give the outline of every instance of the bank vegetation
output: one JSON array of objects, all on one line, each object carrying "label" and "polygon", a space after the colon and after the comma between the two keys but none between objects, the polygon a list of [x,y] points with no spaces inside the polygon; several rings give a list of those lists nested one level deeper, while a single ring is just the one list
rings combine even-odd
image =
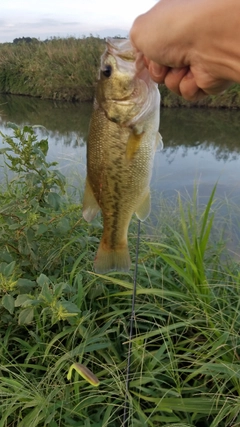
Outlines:
[{"label": "bank vegetation", "polygon": [[[128,349],[133,267],[129,274],[111,273],[105,276],[96,275],[92,271],[94,258],[102,231],[101,218],[96,218],[91,225],[83,221],[78,193],[69,195],[67,182],[56,164],[47,162],[48,139],[37,140],[34,128],[25,125],[22,129],[11,123],[8,135],[1,134],[3,145],[0,154],[6,168],[5,180],[0,185],[0,378],[0,427],[75,427],[119,427],[122,423],[126,396],[128,403],[128,425],[156,427],[236,427],[240,425],[240,397],[239,374],[240,370],[239,261],[226,250],[226,225],[230,225],[230,215],[224,218],[224,225],[218,218],[219,203],[215,195],[215,186],[206,205],[199,206],[197,192],[187,201],[183,202],[180,197],[173,205],[162,198],[158,226],[142,225],[129,387],[126,393],[126,363]],[[100,383],[98,387],[77,371],[71,376],[72,367],[79,363],[87,367],[97,378]],[[134,260],[137,228],[134,219],[128,233],[131,256]]]},{"label": "bank vegetation", "polygon": [[[32,96],[44,99],[52,99],[70,101],[89,101],[93,99],[96,78],[100,60],[100,56],[104,49],[105,43],[104,39],[89,36],[81,39],[77,39],[73,37],[63,39],[55,38],[41,42],[36,39],[32,39],[28,37],[15,39],[13,43],[8,43],[0,44],[0,93]],[[240,108],[240,85],[235,84],[223,94],[218,96],[211,96],[196,103],[191,103],[172,93],[164,86],[160,87],[162,98],[162,105],[166,107],[190,107],[233,108],[235,109]]]},{"label": "bank vegetation", "polygon": [[25,95],[47,99],[51,99],[71,101],[82,101],[91,100],[93,96],[97,69],[99,65],[99,59],[104,49],[104,41],[98,38],[90,37],[82,39],[71,38],[62,39],[52,39],[45,42],[34,41],[30,43],[6,43],[0,45],[0,92],[10,94]]}]

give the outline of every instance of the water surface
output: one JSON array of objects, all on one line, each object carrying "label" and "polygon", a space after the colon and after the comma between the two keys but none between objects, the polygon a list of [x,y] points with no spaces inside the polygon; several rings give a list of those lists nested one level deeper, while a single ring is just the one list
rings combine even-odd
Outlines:
[{"label": "water surface", "polygon": [[[233,110],[189,109],[162,109],[160,129],[164,143],[164,149],[156,154],[152,180],[153,210],[157,216],[159,208],[159,201],[162,195],[168,200],[179,192],[183,195],[192,195],[194,184],[197,184],[199,200],[205,203],[211,192],[214,185],[218,180],[217,197],[224,197],[240,206],[240,111]],[[13,122],[19,125],[43,125],[47,130],[38,129],[38,135],[42,138],[47,136],[49,141],[49,161],[58,160],[62,173],[70,177],[76,185],[82,186],[84,181],[79,179],[79,172],[84,179],[86,169],[85,164],[87,135],[92,108],[92,103],[74,104],[49,101],[26,97],[0,95],[0,130],[6,133],[12,133],[7,127],[7,122]],[[222,214],[227,215],[227,211],[223,209]]]}]

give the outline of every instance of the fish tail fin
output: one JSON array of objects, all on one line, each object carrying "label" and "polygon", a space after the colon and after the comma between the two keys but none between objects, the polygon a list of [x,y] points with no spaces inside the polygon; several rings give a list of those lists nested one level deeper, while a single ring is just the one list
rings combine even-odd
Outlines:
[{"label": "fish tail fin", "polygon": [[94,263],[94,268],[95,272],[100,274],[104,274],[111,271],[119,271],[126,272],[130,269],[131,263],[128,247],[127,243],[118,248],[114,249],[110,249],[105,246],[101,240]]}]

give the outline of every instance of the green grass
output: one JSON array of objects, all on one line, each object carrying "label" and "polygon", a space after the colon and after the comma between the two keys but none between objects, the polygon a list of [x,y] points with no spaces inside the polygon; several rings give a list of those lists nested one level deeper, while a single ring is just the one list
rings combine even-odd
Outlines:
[{"label": "green grass", "polygon": [[[102,230],[99,218],[89,225],[82,220],[80,202],[73,201],[68,194],[64,178],[53,165],[46,162],[47,141],[37,141],[33,128],[12,126],[13,137],[3,137],[5,160],[17,178],[6,182],[1,191],[0,228],[0,427],[50,426],[121,427],[126,393],[125,384],[133,268],[129,274],[112,273],[105,276],[94,274],[92,270],[94,256]],[[240,423],[240,367],[239,264],[229,256],[222,243],[222,235],[218,220],[218,205],[214,188],[206,206],[198,206],[196,188],[192,198],[183,202],[180,195],[174,206],[163,199],[158,225],[151,229],[150,224],[142,226],[129,390],[128,399],[129,403],[128,426],[209,427],[237,427]],[[74,370],[71,379],[66,378],[73,363],[80,363],[88,367],[101,383],[96,388]],[[137,224],[133,219],[130,230],[130,250],[134,261]]]}]

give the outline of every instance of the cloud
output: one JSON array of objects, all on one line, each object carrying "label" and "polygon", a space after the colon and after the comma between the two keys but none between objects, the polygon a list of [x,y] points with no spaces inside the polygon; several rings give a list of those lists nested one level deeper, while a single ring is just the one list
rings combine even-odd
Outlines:
[{"label": "cloud", "polygon": [[20,0],[12,0],[6,3],[1,9],[0,34],[0,42],[12,42],[14,38],[23,37],[34,37],[43,40],[50,37],[62,37],[71,36],[80,37],[91,34],[102,36],[100,37],[119,35],[126,36],[130,29],[132,23],[137,15],[145,11],[155,3],[155,0],[140,0],[136,3],[128,0],[121,0],[120,3],[109,2],[109,0],[80,0],[77,2],[74,0],[50,0]]},{"label": "cloud", "polygon": [[66,26],[70,28],[71,27],[75,26],[80,28],[83,23],[81,23],[76,21],[74,22],[69,22],[59,21],[54,19],[48,18],[43,18],[37,22],[33,23],[35,24],[30,23],[22,24],[24,25],[33,28],[31,27],[46,28],[52,27],[50,28],[59,27],[65,28]]},{"label": "cloud", "polygon": [[92,25],[82,22],[75,21],[69,22],[45,17],[33,22],[21,22],[17,23],[9,21],[0,20],[0,43],[7,42],[12,42],[15,38],[22,37],[34,37],[43,40],[52,37],[65,37],[69,36],[80,37],[91,34],[102,37],[119,35],[124,36],[128,35],[128,30],[125,28],[121,28],[116,26]]}]

